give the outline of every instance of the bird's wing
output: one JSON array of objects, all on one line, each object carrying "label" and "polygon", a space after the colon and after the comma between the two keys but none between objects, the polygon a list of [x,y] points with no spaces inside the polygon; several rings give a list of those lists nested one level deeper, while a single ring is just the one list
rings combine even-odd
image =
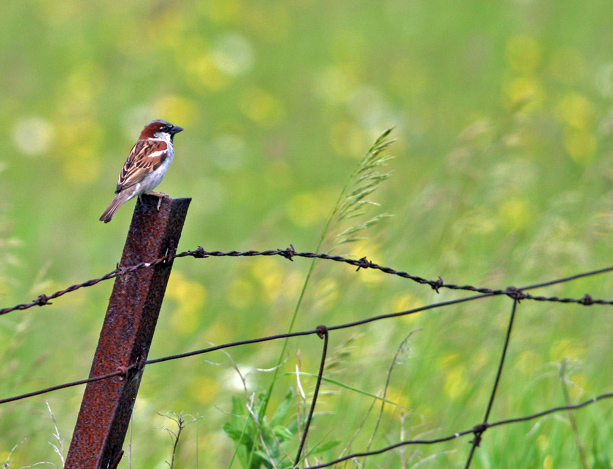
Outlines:
[{"label": "bird's wing", "polygon": [[168,155],[166,142],[159,140],[146,139],[148,140],[139,140],[132,149],[121,171],[118,182],[116,192],[117,193],[124,189],[134,185],[142,181],[144,177],[157,169],[164,161]]}]

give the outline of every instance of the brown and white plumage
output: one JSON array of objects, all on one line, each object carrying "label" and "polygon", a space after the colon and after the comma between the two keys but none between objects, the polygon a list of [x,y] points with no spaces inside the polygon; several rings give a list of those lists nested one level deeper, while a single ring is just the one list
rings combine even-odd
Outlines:
[{"label": "brown and white plumage", "polygon": [[99,219],[107,224],[113,217],[119,207],[134,197],[144,194],[152,193],[153,189],[161,182],[174,156],[173,138],[176,133],[181,132],[182,128],[161,120],[156,120],[147,124],[141,133],[139,139],[133,147],[120,173],[115,197]]}]

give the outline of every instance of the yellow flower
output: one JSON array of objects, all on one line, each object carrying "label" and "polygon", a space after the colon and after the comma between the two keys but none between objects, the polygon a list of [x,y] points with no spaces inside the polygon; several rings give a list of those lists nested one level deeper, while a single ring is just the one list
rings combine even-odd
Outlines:
[{"label": "yellow flower", "polygon": [[349,121],[343,121],[333,125],[330,132],[330,138],[332,147],[336,153],[343,156],[347,156],[355,158],[362,158],[364,154],[364,149],[368,147],[370,141],[363,130],[355,124]]},{"label": "yellow flower", "polygon": [[299,192],[301,193],[294,194],[287,205],[287,214],[290,220],[298,226],[305,227],[311,226],[325,219],[326,213],[324,209],[324,204],[321,203],[321,199],[313,192]]},{"label": "yellow flower", "polygon": [[217,23],[226,24],[232,23],[238,19],[240,15],[245,9],[240,0],[225,0],[221,2],[214,1],[210,2],[198,2],[199,8],[204,11],[204,12],[209,19]]},{"label": "yellow flower", "polygon": [[203,86],[212,91],[218,91],[227,87],[231,80],[228,76],[221,72],[210,55],[203,54],[190,61],[186,67],[189,83],[194,89],[198,90]]},{"label": "yellow flower", "polygon": [[[398,312],[405,311],[413,309],[420,307],[424,305],[423,300],[411,294],[404,294],[395,297],[392,301],[392,306],[391,310],[394,312]],[[412,320],[416,319],[419,315],[410,315],[403,317],[408,320]]]},{"label": "yellow flower", "polygon": [[575,162],[579,164],[586,165],[593,161],[596,154],[597,144],[597,140],[596,135],[592,132],[574,129],[568,129],[564,135],[564,148]]},{"label": "yellow flower", "polygon": [[251,269],[253,276],[258,282],[260,284],[262,293],[267,302],[271,302],[277,299],[283,288],[283,276],[282,269],[278,261],[272,258],[261,257],[254,259],[252,269]]},{"label": "yellow flower", "polygon": [[239,309],[245,308],[253,303],[255,294],[255,290],[252,284],[248,281],[244,279],[235,279],[228,289],[228,300],[233,306]]},{"label": "yellow flower", "polygon": [[520,353],[517,359],[514,367],[522,373],[527,374],[535,373],[533,372],[542,366],[542,361],[539,355],[533,352],[528,350]]},{"label": "yellow flower", "polygon": [[541,83],[535,77],[520,77],[513,80],[505,85],[505,92],[508,103],[511,108],[515,108],[523,110],[529,110],[538,109],[541,105],[544,99],[544,92]]},{"label": "yellow flower", "polygon": [[330,307],[335,303],[338,298],[339,294],[339,286],[337,281],[330,278],[324,278],[318,282],[315,289],[317,293],[316,300],[317,308],[324,310]]},{"label": "yellow flower", "polygon": [[205,376],[194,378],[189,385],[190,394],[198,400],[201,404],[207,405],[215,400],[219,389],[219,385],[218,381]]},{"label": "yellow flower", "polygon": [[522,230],[528,225],[532,211],[528,201],[518,198],[514,198],[505,202],[500,206],[499,213],[499,217],[502,226],[508,229],[517,229]]},{"label": "yellow flower", "polygon": [[259,88],[250,88],[241,95],[240,102],[240,108],[245,115],[262,126],[269,127],[275,126],[281,122],[285,115],[285,110],[281,101],[271,94],[264,90]]},{"label": "yellow flower", "polygon": [[542,434],[538,436],[536,441],[538,449],[541,451],[545,451],[549,445],[549,440],[547,436],[547,435]]},{"label": "yellow flower", "polygon": [[540,64],[541,60],[541,46],[534,38],[527,36],[517,36],[510,39],[509,43],[507,44],[506,57],[511,66],[515,71],[523,73],[531,73],[535,71]]},{"label": "yellow flower", "polygon": [[170,326],[177,332],[183,335],[187,335],[196,330],[199,326],[202,315],[202,309],[205,303],[207,294],[205,288],[197,282],[188,279],[180,272],[176,271],[170,278],[167,289],[167,296],[176,301],[178,305],[171,315],[170,322]]},{"label": "yellow flower", "polygon": [[585,97],[577,93],[569,93],[560,100],[557,107],[557,114],[563,121],[572,127],[579,129],[585,129],[592,128],[595,120],[595,113],[594,104]]},{"label": "yellow flower", "polygon": [[385,405],[384,411],[389,414],[395,415],[398,412],[405,412],[409,409],[410,405],[410,400],[405,390],[396,389],[393,387],[389,387],[387,394],[386,399],[397,404],[402,407],[395,406],[387,403]]},{"label": "yellow flower", "polygon": [[469,389],[469,384],[465,376],[465,366],[460,364],[446,373],[444,388],[445,393],[452,399],[460,399]]},{"label": "yellow flower", "polygon": [[180,96],[172,95],[167,95],[156,101],[153,106],[154,115],[164,116],[164,119],[182,126],[187,127],[194,121],[198,112],[198,109],[194,102]]},{"label": "yellow flower", "polygon": [[577,339],[565,338],[553,342],[550,349],[550,356],[552,360],[559,361],[565,358],[573,360],[581,360],[585,355],[585,345]]}]

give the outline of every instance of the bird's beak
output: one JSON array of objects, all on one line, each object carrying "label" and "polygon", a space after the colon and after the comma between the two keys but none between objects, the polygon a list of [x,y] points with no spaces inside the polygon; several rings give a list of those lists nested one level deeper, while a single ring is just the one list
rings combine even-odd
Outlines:
[{"label": "bird's beak", "polygon": [[184,130],[184,129],[180,127],[175,125],[174,127],[173,125],[172,131],[173,135],[180,132]]}]

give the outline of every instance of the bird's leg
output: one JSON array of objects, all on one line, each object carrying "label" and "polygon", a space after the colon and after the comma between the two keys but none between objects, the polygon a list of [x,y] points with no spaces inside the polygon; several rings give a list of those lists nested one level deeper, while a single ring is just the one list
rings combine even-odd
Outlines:
[{"label": "bird's leg", "polygon": [[151,192],[147,195],[151,195],[157,197],[158,197],[157,210],[159,211],[161,204],[163,198],[169,197],[168,194],[162,193]]}]

